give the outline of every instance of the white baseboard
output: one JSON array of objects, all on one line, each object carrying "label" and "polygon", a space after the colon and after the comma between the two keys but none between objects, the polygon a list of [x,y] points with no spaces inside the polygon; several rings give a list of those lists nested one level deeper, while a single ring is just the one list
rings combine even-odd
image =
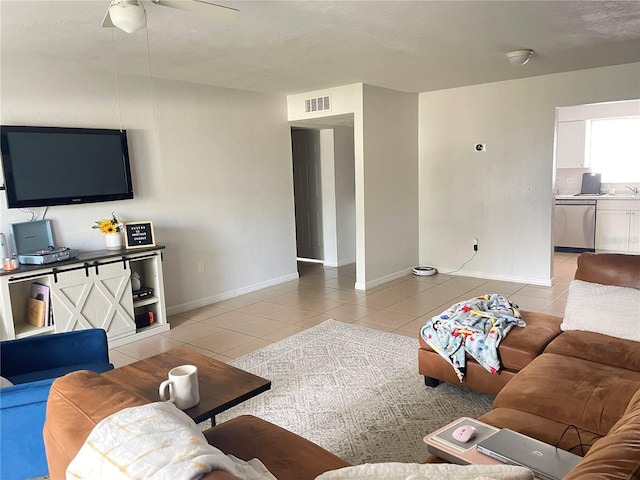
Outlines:
[{"label": "white baseboard", "polygon": [[356,263],[356,259],[355,257],[351,257],[353,258],[342,259],[338,261],[338,265],[336,266],[341,267],[347,265],[354,264]]},{"label": "white baseboard", "polygon": [[296,257],[296,261],[311,263],[325,264],[324,260],[320,259],[316,259],[303,257]]},{"label": "white baseboard", "polygon": [[355,287],[356,290],[366,290],[378,286],[396,279],[404,277],[411,273],[413,267],[405,269],[399,271],[379,278],[375,280],[369,281],[364,283],[360,282],[356,282]]},{"label": "white baseboard", "polygon": [[353,264],[357,261],[356,260],[355,258],[351,258],[347,259],[343,259],[336,262],[324,262],[324,266],[331,267],[335,268],[340,267],[347,265]]},{"label": "white baseboard", "polygon": [[169,307],[167,307],[167,316],[174,315],[212,304],[265,288],[298,279],[299,275],[297,272],[280,277],[222,293],[197,300]]},{"label": "white baseboard", "polygon": [[[517,283],[528,284],[543,286],[552,286],[553,282],[552,279],[541,278],[520,276],[495,274],[473,271],[461,270],[452,274],[458,276],[472,277],[484,279]],[[455,271],[452,269],[442,269],[438,268],[438,273],[449,274]]]}]

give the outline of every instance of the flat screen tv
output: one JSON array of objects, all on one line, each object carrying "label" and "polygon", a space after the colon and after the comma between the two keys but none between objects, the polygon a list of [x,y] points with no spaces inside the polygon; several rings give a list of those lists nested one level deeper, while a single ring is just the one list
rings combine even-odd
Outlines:
[{"label": "flat screen tv", "polygon": [[127,199],[133,199],[133,194],[126,131],[107,129],[43,127],[30,126],[0,126],[0,143],[8,208],[37,207],[88,203]]}]

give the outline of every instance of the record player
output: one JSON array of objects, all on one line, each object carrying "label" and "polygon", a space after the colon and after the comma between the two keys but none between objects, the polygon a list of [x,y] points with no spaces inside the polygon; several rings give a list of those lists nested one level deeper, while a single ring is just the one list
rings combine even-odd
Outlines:
[{"label": "record player", "polygon": [[9,225],[10,233],[13,239],[18,255],[19,262],[22,264],[34,264],[39,265],[53,263],[75,258],[79,255],[78,250],[65,247],[55,246],[54,242],[52,229],[50,220],[41,220],[38,221],[19,223]]}]

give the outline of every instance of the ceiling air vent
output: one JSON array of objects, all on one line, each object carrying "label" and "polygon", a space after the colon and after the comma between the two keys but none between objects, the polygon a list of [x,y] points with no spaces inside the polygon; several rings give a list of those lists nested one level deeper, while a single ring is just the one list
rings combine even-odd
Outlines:
[{"label": "ceiling air vent", "polygon": [[324,96],[322,97],[316,97],[305,100],[305,112],[307,113],[311,112],[324,111],[330,110],[330,96]]}]

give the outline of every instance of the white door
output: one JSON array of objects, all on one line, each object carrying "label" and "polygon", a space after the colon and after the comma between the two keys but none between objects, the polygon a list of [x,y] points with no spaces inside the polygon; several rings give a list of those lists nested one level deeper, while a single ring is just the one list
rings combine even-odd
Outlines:
[{"label": "white door", "polygon": [[296,227],[297,245],[297,257],[323,260],[323,247],[321,179],[320,133],[316,130],[292,130],[292,144]]}]

